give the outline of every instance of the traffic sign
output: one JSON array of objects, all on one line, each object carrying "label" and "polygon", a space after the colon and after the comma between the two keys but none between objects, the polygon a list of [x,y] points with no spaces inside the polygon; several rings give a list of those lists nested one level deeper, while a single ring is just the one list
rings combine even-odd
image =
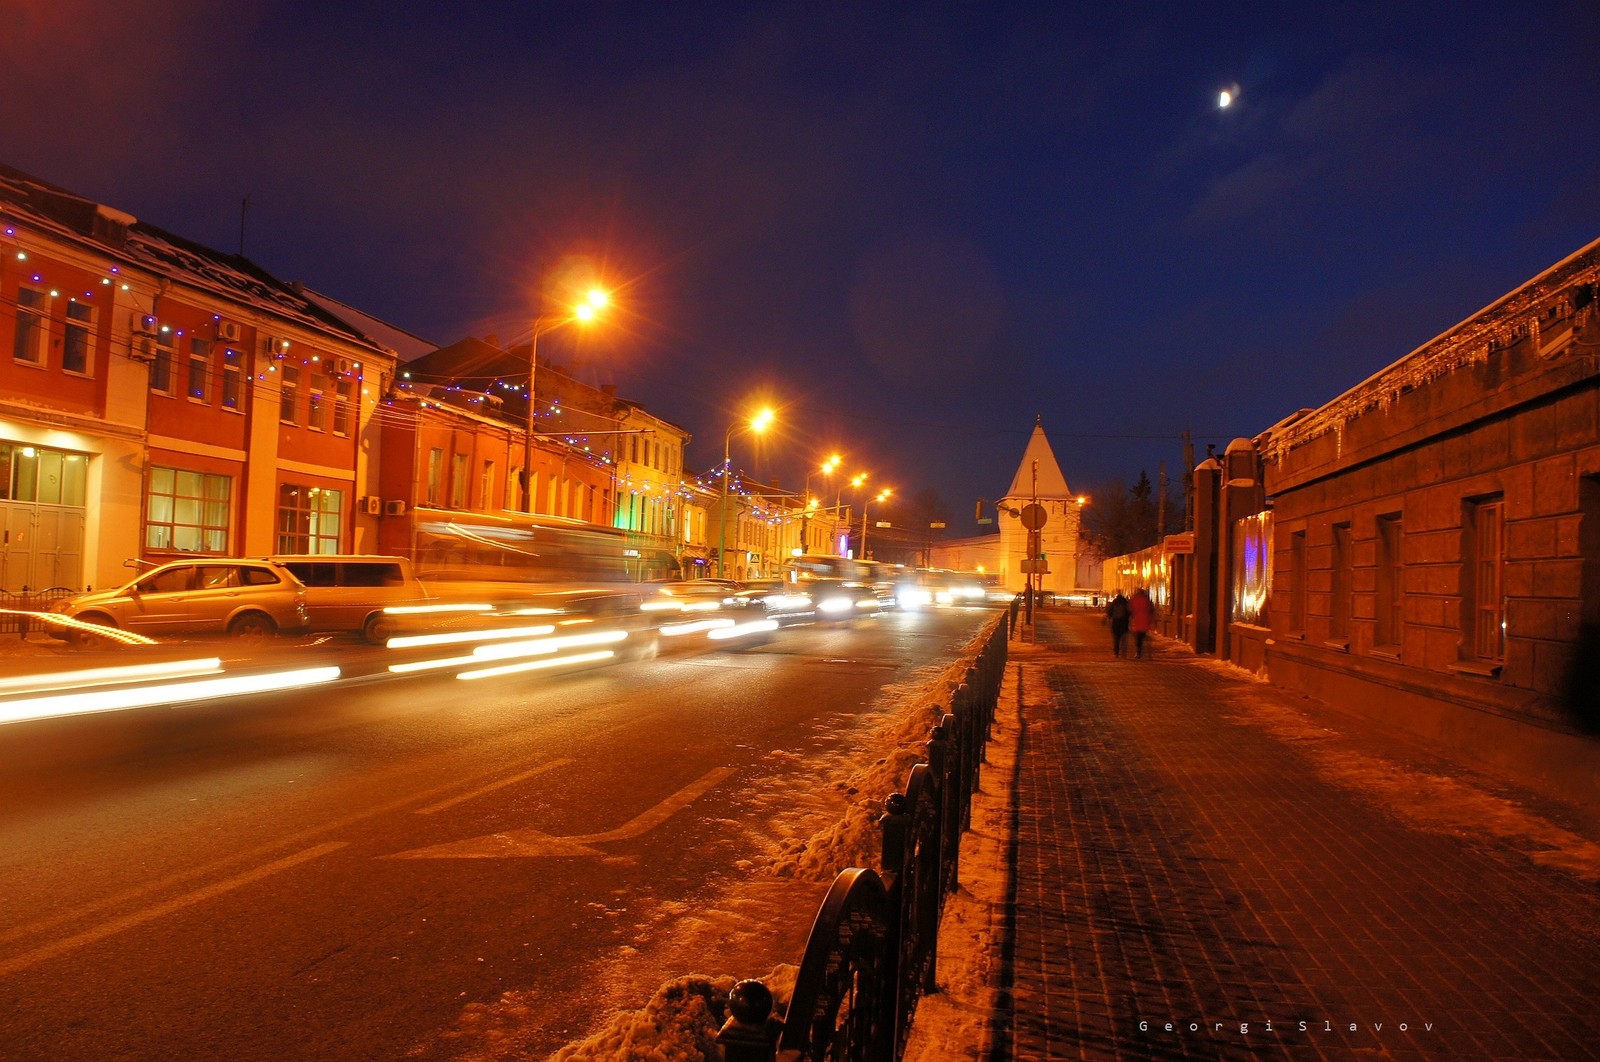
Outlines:
[{"label": "traffic sign", "polygon": [[1036,531],[1042,528],[1047,521],[1048,515],[1044,507],[1036,503],[1031,503],[1021,508],[1020,519],[1025,529],[1032,531]]}]

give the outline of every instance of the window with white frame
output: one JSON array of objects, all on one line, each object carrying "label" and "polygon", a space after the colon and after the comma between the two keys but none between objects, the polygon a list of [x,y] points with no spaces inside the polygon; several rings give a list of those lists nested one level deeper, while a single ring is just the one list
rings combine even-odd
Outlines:
[{"label": "window with white frame", "polygon": [[319,373],[314,373],[312,377],[308,405],[308,429],[325,433],[328,425],[328,413],[326,400],[327,384],[327,377]]},{"label": "window with white frame", "polygon": [[468,470],[469,455],[462,453],[453,453],[451,461],[450,503],[453,508],[464,509],[469,507],[468,497],[470,489]]},{"label": "window with white frame", "polygon": [[229,346],[224,352],[222,368],[221,403],[224,408],[235,411],[241,411],[243,384],[243,353]]},{"label": "window with white frame", "polygon": [[175,394],[175,338],[170,328],[164,327],[153,338],[153,354],[150,370],[150,389],[154,392],[163,395],[171,396]]},{"label": "window with white frame", "polygon": [[340,552],[344,491],[301,484],[285,483],[279,489],[276,552],[284,554],[332,554]]},{"label": "window with white frame", "polygon": [[164,467],[152,467],[149,472],[145,511],[145,546],[149,549],[225,555],[228,551],[229,521],[232,477],[225,475]]},{"label": "window with white frame", "polygon": [[46,355],[50,305],[49,295],[43,290],[24,285],[18,288],[13,354],[15,361],[27,364],[41,366],[46,365]]},{"label": "window with white frame", "polygon": [[427,469],[426,492],[426,503],[430,506],[438,506],[442,496],[444,468],[444,450],[440,448],[433,448],[429,450]]},{"label": "window with white frame", "polygon": [[211,346],[209,341],[196,337],[190,339],[186,393],[192,401],[206,403],[210,401],[209,383]]},{"label": "window with white frame", "polygon": [[72,299],[67,304],[63,340],[62,367],[65,372],[86,375],[91,374],[93,342],[93,331],[96,314],[95,308],[87,303]]},{"label": "window with white frame", "polygon": [[352,408],[351,402],[353,386],[349,379],[341,377],[334,381],[333,432],[336,436],[346,437],[350,435]]},{"label": "window with white frame", "polygon": [[297,423],[297,406],[301,375],[300,366],[284,363],[281,366],[280,403],[280,422],[292,424]]}]

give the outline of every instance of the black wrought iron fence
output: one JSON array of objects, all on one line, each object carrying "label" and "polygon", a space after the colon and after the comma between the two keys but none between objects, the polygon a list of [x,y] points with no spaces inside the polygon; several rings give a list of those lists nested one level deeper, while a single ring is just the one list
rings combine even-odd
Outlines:
[{"label": "black wrought iron fence", "polygon": [[30,614],[47,612],[52,602],[75,595],[78,591],[64,587],[53,587],[38,591],[30,591],[25,586],[21,592],[15,592],[0,590],[0,635],[14,634],[25,638],[29,632],[43,629],[43,624]]},{"label": "black wrought iron fence", "polygon": [[1009,616],[996,620],[940,723],[929,732],[926,762],[912,767],[904,791],[887,797],[882,824],[882,869],[851,868],[839,873],[820,907],[802,959],[788,1010],[781,1021],[772,1017],[772,993],[758,980],[739,982],[730,997],[730,1018],[718,1036],[727,1062],[871,1062],[898,1062],[905,1048],[919,999],[936,987],[938,929],[945,901],[958,885],[961,834],[970,824],[971,802],[992,728],[1007,660]]}]

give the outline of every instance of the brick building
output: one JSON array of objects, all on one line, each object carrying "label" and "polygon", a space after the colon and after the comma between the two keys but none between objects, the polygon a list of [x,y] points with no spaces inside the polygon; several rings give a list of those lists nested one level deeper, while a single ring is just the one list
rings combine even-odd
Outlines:
[{"label": "brick building", "polygon": [[243,257],[215,252],[110,207],[0,166],[0,395],[0,589],[115,585],[129,578],[125,559],[160,562],[182,556],[367,549],[375,539],[376,525],[356,503],[373,490],[381,450],[370,431],[372,411],[394,370],[394,352]]},{"label": "brick building", "polygon": [[1600,248],[1597,241],[1319,408],[1300,412],[1195,469],[1195,540],[1108,562],[1107,571],[1151,571],[1176,584],[1177,603],[1163,619],[1166,631],[1268,676],[1271,680],[1491,762],[1531,785],[1600,813],[1600,523]]}]

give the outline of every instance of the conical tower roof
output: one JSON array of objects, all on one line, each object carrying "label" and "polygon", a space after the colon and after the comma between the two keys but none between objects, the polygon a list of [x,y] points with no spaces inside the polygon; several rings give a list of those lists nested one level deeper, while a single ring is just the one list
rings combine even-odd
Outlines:
[{"label": "conical tower roof", "polygon": [[1041,424],[1037,422],[1011,485],[1005,497],[1013,499],[1069,499],[1073,497]]}]

